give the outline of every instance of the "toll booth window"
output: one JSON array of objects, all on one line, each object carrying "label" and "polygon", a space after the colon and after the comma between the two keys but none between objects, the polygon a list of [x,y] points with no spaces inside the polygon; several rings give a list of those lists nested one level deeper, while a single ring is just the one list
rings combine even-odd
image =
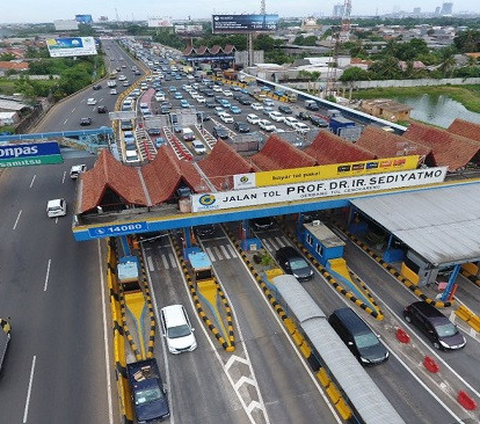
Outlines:
[{"label": "toll booth window", "polygon": [[317,253],[321,256],[323,256],[323,250],[324,250],[322,245],[321,244],[317,244],[316,247],[316,253]]},{"label": "toll booth window", "polygon": [[311,234],[307,234],[306,237],[306,241],[308,245],[313,246],[313,238]]}]

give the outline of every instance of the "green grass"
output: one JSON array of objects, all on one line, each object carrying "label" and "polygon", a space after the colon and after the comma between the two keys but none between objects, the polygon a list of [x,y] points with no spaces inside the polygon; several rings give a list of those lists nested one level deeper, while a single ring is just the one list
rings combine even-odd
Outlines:
[{"label": "green grass", "polygon": [[476,85],[454,86],[449,86],[421,87],[409,87],[405,88],[401,87],[381,88],[362,90],[357,91],[353,93],[353,98],[358,99],[387,98],[394,98],[404,96],[418,97],[426,94],[434,96],[444,95],[449,97],[465,106],[469,111],[480,113],[480,86]]}]

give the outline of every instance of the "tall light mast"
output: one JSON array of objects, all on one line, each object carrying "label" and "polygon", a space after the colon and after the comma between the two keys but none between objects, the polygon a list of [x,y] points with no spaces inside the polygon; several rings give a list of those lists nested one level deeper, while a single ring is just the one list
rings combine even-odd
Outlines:
[{"label": "tall light mast", "polygon": [[352,6],[352,4],[351,0],[344,0],[343,10],[342,21],[339,39],[340,42],[345,42],[349,40],[350,36],[350,18]]}]

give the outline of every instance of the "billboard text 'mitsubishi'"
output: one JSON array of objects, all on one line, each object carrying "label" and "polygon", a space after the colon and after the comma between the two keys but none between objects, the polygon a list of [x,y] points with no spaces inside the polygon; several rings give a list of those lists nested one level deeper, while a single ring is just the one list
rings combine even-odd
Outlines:
[{"label": "billboard text 'mitsubishi'", "polygon": [[212,15],[212,33],[236,33],[259,32],[276,31],[278,24],[278,15]]}]

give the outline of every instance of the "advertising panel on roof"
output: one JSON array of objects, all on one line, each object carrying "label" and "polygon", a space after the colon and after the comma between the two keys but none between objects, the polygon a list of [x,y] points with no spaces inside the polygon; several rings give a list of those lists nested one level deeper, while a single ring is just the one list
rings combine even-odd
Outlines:
[{"label": "advertising panel on roof", "polygon": [[251,14],[251,15],[246,14],[244,15],[212,15],[212,33],[237,33],[260,32],[276,31],[278,24],[278,15],[273,15],[269,14],[263,15],[260,14],[256,15]]},{"label": "advertising panel on roof", "polygon": [[46,40],[47,47],[51,58],[59,57],[70,57],[92,55],[96,55],[97,53],[95,42],[93,37],[70,37],[68,38],[51,38]]},{"label": "advertising panel on roof", "polygon": [[419,162],[420,156],[416,155],[371,160],[309,167],[290,169],[284,169],[246,174],[239,174],[234,176],[234,189],[239,189],[246,188],[242,181],[249,181],[249,188],[253,184],[258,187],[319,180],[371,174],[383,172],[392,172],[404,170],[412,170],[417,168]]},{"label": "advertising panel on roof", "polygon": [[246,189],[221,192],[197,194],[191,196],[192,212],[198,212],[281,203],[328,197],[362,193],[439,183],[443,182],[446,174],[447,167],[431,168],[379,174],[367,175],[327,180],[322,180]]}]

